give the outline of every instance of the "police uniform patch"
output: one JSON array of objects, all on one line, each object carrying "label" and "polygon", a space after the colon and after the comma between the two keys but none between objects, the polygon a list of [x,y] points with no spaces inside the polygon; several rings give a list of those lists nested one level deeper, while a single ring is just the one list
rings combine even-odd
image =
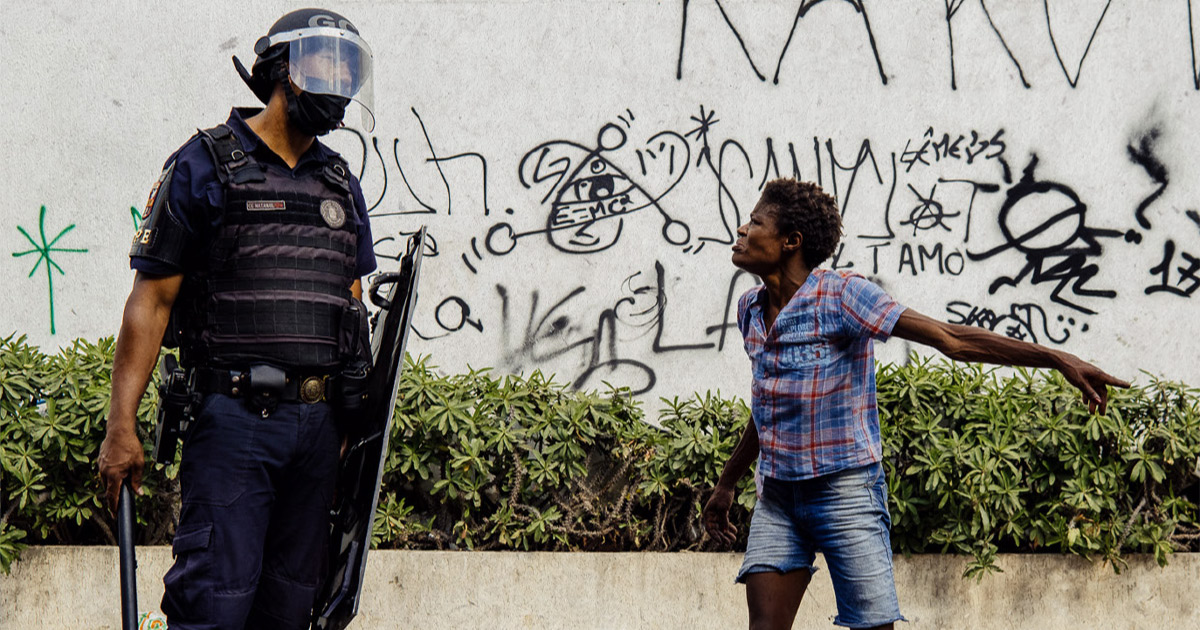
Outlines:
[{"label": "police uniform patch", "polygon": [[281,200],[258,200],[254,201],[246,201],[246,210],[252,212],[271,211],[279,211],[286,210],[286,202]]},{"label": "police uniform patch", "polygon": [[162,184],[172,172],[174,163],[165,168],[157,181],[153,186],[150,192],[143,212],[140,220],[144,221],[148,219],[150,215],[159,191]]},{"label": "police uniform patch", "polygon": [[139,246],[152,247],[154,243],[154,238],[158,231],[150,227],[143,227],[135,232],[133,240],[133,245],[135,248]]},{"label": "police uniform patch", "polygon": [[323,200],[320,206],[320,212],[325,222],[330,228],[337,229],[343,226],[346,220],[346,214],[344,209],[336,200]]}]

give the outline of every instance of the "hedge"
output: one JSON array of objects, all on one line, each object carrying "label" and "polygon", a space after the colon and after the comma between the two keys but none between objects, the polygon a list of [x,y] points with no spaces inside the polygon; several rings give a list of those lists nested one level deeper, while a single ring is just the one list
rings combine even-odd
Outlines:
[{"label": "hedge", "polygon": [[[1163,566],[1172,552],[1198,549],[1195,463],[1200,452],[1200,390],[1146,376],[1147,384],[1112,393],[1107,416],[1090,415],[1075,391],[1054,371],[1000,371],[914,357],[902,365],[880,365],[877,376],[894,548],[904,554],[936,552],[972,555],[968,577],[997,570],[996,553],[1052,551],[1103,559],[1120,571],[1122,553],[1152,553]],[[401,384],[373,541],[380,548],[660,551],[715,549],[702,532],[699,510],[750,416],[745,401],[709,393],[662,401],[656,425],[647,422],[641,404],[624,387],[578,392],[538,371],[527,376],[493,375],[488,369],[443,375],[427,358],[408,358]],[[101,504],[95,463],[108,406],[113,339],[78,340],[49,356],[14,335],[0,341],[0,568],[6,573],[23,548],[32,544],[115,544],[114,521]],[[148,465],[138,509],[140,544],[168,544],[178,512],[177,466]],[[745,478],[730,517],[744,539],[755,497],[752,478]],[[156,400],[152,387],[139,408],[139,431],[150,435]]]}]

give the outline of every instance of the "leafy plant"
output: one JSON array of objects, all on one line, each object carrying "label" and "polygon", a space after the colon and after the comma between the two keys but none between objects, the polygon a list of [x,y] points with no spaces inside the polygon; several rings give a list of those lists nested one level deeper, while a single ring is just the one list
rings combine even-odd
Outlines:
[{"label": "leafy plant", "polygon": [[1122,551],[1153,553],[1161,566],[1174,549],[1196,549],[1198,528],[1194,471],[1200,451],[1200,399],[1197,390],[1151,377],[1148,386],[1112,391],[1107,416],[1091,415],[1075,390],[1059,374],[1021,370],[1005,380],[980,367],[914,359],[907,364],[882,366],[878,372],[879,402],[894,524],[893,539],[896,550],[906,554],[939,551],[974,555],[966,575],[979,576],[996,570],[995,553],[1051,550],[1110,561],[1119,572]]},{"label": "leafy plant", "polygon": [[[45,355],[27,343],[25,337],[11,336],[0,340],[0,569],[7,572],[13,559],[29,544],[92,544],[100,542],[115,544],[114,524],[101,499],[95,462],[103,435],[111,387],[112,337],[91,343],[78,339],[55,355]],[[152,504],[170,503],[170,496],[159,496],[172,485],[163,473],[149,470],[144,483],[147,495],[142,502]],[[139,514],[147,542],[159,541],[170,532],[154,532],[154,526],[163,520],[143,508]],[[153,394],[144,398],[139,409],[142,435],[149,435],[156,398]]]},{"label": "leafy plant", "polygon": [[[1093,416],[1077,401],[1078,393],[1056,373],[1020,370],[1007,377],[980,367],[914,358],[901,365],[881,365],[876,376],[895,550],[904,554],[938,552],[971,555],[965,575],[979,578],[998,569],[996,555],[1007,552],[1057,552],[1102,559],[1120,571],[1124,552],[1150,553],[1164,565],[1172,552],[1200,547],[1194,470],[1200,453],[1200,390],[1147,376],[1148,385],[1111,392],[1108,416]],[[494,376],[486,369],[443,375],[427,358],[409,358],[401,380],[373,539],[376,546],[387,548],[566,550],[706,550],[714,546],[702,533],[700,510],[750,417],[746,402],[712,393],[662,401],[656,424],[646,422],[640,403],[624,387],[578,392],[544,374]],[[0,341],[0,568],[5,572],[27,544],[114,544],[112,516],[101,506],[95,462],[107,412],[113,345],[111,337],[91,344],[80,339],[50,356],[13,335]],[[176,466],[147,465],[144,496],[139,498],[140,544],[163,544],[171,540],[178,511]],[[755,497],[753,480],[743,479],[730,517],[744,539]],[[157,399],[153,383],[139,410],[139,431],[149,436]]]}]

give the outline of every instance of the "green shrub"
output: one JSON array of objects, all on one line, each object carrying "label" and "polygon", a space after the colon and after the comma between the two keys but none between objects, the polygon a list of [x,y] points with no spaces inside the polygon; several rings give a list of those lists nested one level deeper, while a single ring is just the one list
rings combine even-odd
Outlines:
[{"label": "green shrub", "polygon": [[[6,573],[21,549],[30,544],[115,544],[115,523],[102,504],[98,474],[95,462],[104,433],[104,420],[108,410],[114,342],[111,337],[92,343],[79,339],[50,356],[27,344],[24,336],[0,339],[0,570]],[[151,507],[170,510],[172,482],[161,472],[148,468],[144,486],[146,493],[138,518],[143,530],[142,540],[163,541],[162,517],[148,511]],[[145,439],[152,427],[156,397],[152,391],[141,403],[139,431]],[[149,454],[149,439],[142,440]]]},{"label": "green shrub", "polygon": [[[527,378],[512,376],[493,378],[484,370],[440,377],[424,359],[408,362],[401,386],[374,539],[380,546],[492,549],[620,550],[700,548],[703,539],[695,517],[702,495],[720,475],[719,463],[729,456],[749,416],[745,405],[708,396],[683,402],[671,401],[657,428],[642,421],[642,411],[627,389],[610,388],[605,392],[570,392],[536,371]],[[744,506],[735,516],[747,519]]]},{"label": "green shrub", "polygon": [[1107,416],[1091,415],[1076,390],[1056,372],[1017,371],[1011,378],[1001,379],[980,366],[918,360],[880,367],[877,378],[896,550],[905,553],[939,551],[974,555],[968,575],[998,570],[993,559],[997,552],[1053,550],[1111,561],[1119,571],[1122,551],[1153,553],[1161,566],[1175,549],[1195,550],[1199,531],[1194,497],[1200,440],[1200,390],[1151,378],[1149,385],[1111,392]]},{"label": "green shrub", "polygon": [[[1052,551],[1101,558],[1120,570],[1123,552],[1152,553],[1162,565],[1173,551],[1196,549],[1199,536],[1193,470],[1200,452],[1200,391],[1151,378],[1146,386],[1113,392],[1107,417],[1089,415],[1077,392],[1055,373],[1018,370],[1008,379],[978,366],[912,358],[904,365],[881,365],[878,372],[879,400],[895,550],[904,553],[943,552],[972,555],[967,575],[981,576],[996,569],[996,553]],[[377,547],[551,550],[704,550],[714,548],[701,531],[700,509],[750,417],[745,402],[707,393],[684,400],[663,400],[657,426],[644,422],[639,402],[623,387],[578,393],[537,371],[528,376],[492,376],[487,369],[443,375],[425,358],[409,359],[402,378],[374,534]],[[114,521],[99,501],[95,462],[108,403],[113,340],[77,341],[51,357],[13,336],[0,341],[0,567],[5,571],[26,544],[113,544]],[[138,498],[140,544],[169,542],[178,508],[174,466],[147,465],[146,496]],[[744,539],[754,501],[753,480],[746,477],[730,517]],[[139,430],[149,436],[156,397],[152,386],[140,409]]]}]

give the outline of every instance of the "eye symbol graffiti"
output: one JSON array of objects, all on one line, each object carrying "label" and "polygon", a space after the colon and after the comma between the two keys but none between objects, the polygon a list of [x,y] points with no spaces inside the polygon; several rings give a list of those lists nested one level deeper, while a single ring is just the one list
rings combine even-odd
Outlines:
[{"label": "eye symbol graffiti", "polygon": [[623,228],[623,220],[601,222],[600,220],[627,214],[645,207],[648,203],[635,205],[633,200],[639,193],[628,178],[617,172],[602,158],[593,158],[589,167],[592,175],[573,180],[565,185],[553,205],[548,228],[554,231],[563,230],[563,235],[551,235],[552,241],[565,237],[567,247],[575,251],[599,251],[592,248],[603,247],[616,242]]},{"label": "eye symbol graffiti", "polygon": [[[686,169],[689,152],[686,140],[671,132],[661,132],[649,140],[662,154],[657,162],[653,151],[637,152],[644,174],[665,191],[656,198],[601,153],[615,152],[626,145],[627,136],[624,130],[613,124],[607,124],[598,132],[596,149],[590,148],[568,141],[557,141],[543,144],[527,154],[522,162],[522,182],[528,187],[533,183],[553,181],[554,186],[542,201],[553,197],[546,225],[547,238],[559,250],[571,253],[593,253],[608,249],[618,241],[629,215],[652,206],[663,218],[662,235],[672,245],[685,245],[690,239],[690,228],[684,223],[669,216],[657,202],[678,183]],[[648,164],[644,155],[652,156]],[[676,162],[676,152],[682,159]]]}]

